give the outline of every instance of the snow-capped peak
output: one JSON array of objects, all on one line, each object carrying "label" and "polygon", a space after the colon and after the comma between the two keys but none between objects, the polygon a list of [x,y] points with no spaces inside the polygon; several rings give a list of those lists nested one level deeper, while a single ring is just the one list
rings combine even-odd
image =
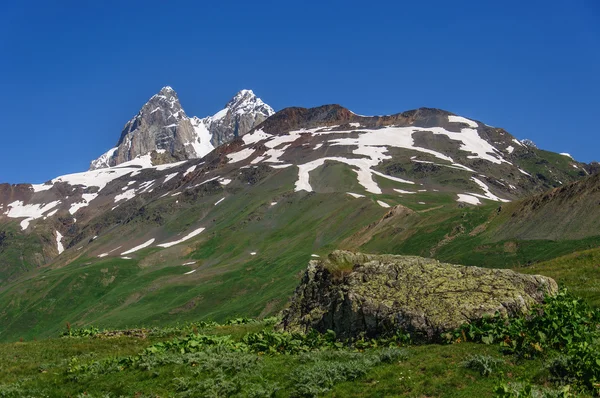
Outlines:
[{"label": "snow-capped peak", "polygon": [[252,90],[246,89],[242,89],[226,104],[225,108],[230,110],[234,113],[240,114],[250,112],[256,110],[268,116],[270,116],[275,113],[271,107],[263,102],[260,98],[256,96]]},{"label": "snow-capped peak", "polygon": [[246,133],[273,114],[274,110],[255,95],[252,90],[245,89],[240,91],[229,101],[224,109],[211,116],[203,118],[188,118],[180,103],[176,92],[169,86],[165,86],[148,100],[137,114],[125,126],[116,147],[110,150],[91,163],[90,170],[114,166],[148,153],[154,150],[166,150],[172,153],[174,159],[189,158],[203,157],[216,147]]}]

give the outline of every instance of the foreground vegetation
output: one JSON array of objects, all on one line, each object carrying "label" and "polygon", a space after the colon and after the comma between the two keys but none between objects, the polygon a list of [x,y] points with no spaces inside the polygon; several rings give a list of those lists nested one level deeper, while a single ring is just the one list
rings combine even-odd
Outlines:
[{"label": "foreground vegetation", "polygon": [[443,337],[445,341],[439,344],[422,344],[401,333],[376,339],[357,338],[351,341],[338,341],[333,332],[324,333],[292,334],[276,330],[274,317],[260,321],[242,318],[231,320],[221,325],[211,322],[198,322],[176,327],[114,331],[101,331],[95,328],[78,329],[67,328],[62,337],[39,341],[0,344],[0,397],[48,397],[57,396],[116,397],[120,396],[153,397],[213,397],[236,396],[242,397],[385,396],[444,396],[561,397],[600,394],[600,312],[564,291],[527,315],[509,321],[495,316],[463,327]]}]

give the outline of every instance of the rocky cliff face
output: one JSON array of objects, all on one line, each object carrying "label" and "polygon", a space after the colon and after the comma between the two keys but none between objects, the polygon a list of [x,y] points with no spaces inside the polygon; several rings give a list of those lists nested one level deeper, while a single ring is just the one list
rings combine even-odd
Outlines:
[{"label": "rocky cliff face", "polygon": [[235,95],[234,98],[227,103],[224,109],[211,117],[201,119],[205,126],[210,132],[212,137],[211,144],[215,147],[219,146],[245,134],[275,113],[273,109],[259,98],[250,90],[242,90]]},{"label": "rocky cliff face", "polygon": [[509,316],[527,312],[534,304],[542,302],[546,294],[556,294],[558,289],[555,281],[548,277],[524,275],[508,270],[489,269],[445,264],[432,259],[410,256],[382,255],[370,255],[336,250],[325,261],[317,260],[311,261],[295,294],[288,309],[284,311],[281,327],[287,330],[305,332],[312,328],[324,332],[329,329],[334,330],[338,336],[345,338],[353,337],[363,332],[369,335],[376,335],[400,328],[429,341],[438,339],[442,333],[452,330],[463,324],[497,312]]},{"label": "rocky cliff face", "polygon": [[250,90],[241,90],[223,109],[213,116],[201,119],[196,117],[189,118],[183,109],[176,93],[171,87],[164,87],[159,93],[150,98],[134,118],[125,125],[116,147],[111,149],[97,159],[91,162],[90,170],[114,166],[154,152],[162,154],[161,159],[165,162],[170,162],[203,157],[216,147],[246,133],[274,113],[273,109],[265,103]]}]

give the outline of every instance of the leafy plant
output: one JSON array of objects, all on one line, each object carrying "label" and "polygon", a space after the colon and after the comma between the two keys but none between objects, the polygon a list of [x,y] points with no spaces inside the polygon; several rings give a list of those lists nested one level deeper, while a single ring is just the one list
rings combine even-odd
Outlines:
[{"label": "leafy plant", "polygon": [[487,355],[471,355],[467,360],[463,362],[462,366],[468,369],[474,370],[480,373],[481,375],[486,377],[492,374],[500,365],[504,364],[504,360]]}]

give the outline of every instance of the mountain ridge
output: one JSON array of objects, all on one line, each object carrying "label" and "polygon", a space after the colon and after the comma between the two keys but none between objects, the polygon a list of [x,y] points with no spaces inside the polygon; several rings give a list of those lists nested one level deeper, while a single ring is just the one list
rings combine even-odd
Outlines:
[{"label": "mountain ridge", "polygon": [[[422,108],[390,116],[368,117],[357,115],[337,104],[309,109],[288,107],[199,159],[175,161],[167,150],[154,150],[116,166],[56,177],[45,184],[0,185],[0,326],[0,339],[27,334],[53,333],[66,322],[109,325],[156,324],[177,320],[222,319],[234,314],[267,315],[278,311],[297,283],[295,276],[310,258],[338,249],[435,257],[445,262],[503,267],[516,266],[585,248],[599,240],[592,227],[574,240],[549,240],[550,235],[516,236],[497,241],[496,234],[529,197],[563,186],[592,184],[585,165],[569,157],[520,144],[509,132],[441,110]],[[551,232],[553,225],[546,225],[544,232]],[[578,191],[569,187],[565,194]]]}]

